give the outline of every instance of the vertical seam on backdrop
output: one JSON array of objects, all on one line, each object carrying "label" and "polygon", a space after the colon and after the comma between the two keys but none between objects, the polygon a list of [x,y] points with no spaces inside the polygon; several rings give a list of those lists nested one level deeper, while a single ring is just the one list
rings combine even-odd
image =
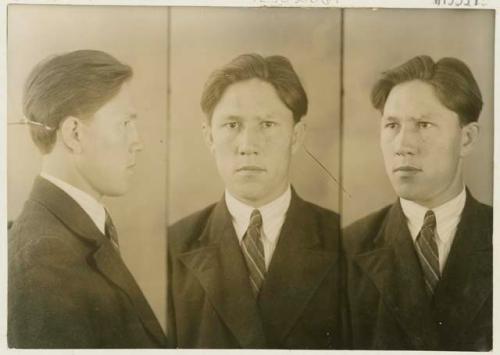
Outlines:
[{"label": "vertical seam on backdrop", "polygon": [[[167,12],[166,17],[166,53],[166,80],[167,84],[166,101],[166,114],[165,139],[165,146],[166,150],[165,155],[165,179],[166,183],[165,188],[165,199],[166,203],[165,207],[165,224],[164,229],[166,233],[165,256],[166,263],[165,274],[166,297],[168,297],[168,260],[167,262],[168,254],[168,229],[170,210],[170,178],[169,171],[171,146],[170,145],[170,135],[171,107],[170,103],[171,99],[171,26],[171,7],[169,6],[165,8]],[[168,334],[168,300],[166,301],[165,314],[166,325],[165,333]]]},{"label": "vertical seam on backdrop", "polygon": [[345,34],[344,13],[345,9],[341,7],[340,12],[340,63],[339,67],[340,89],[339,116],[339,186],[340,184],[339,193],[339,197],[338,201],[339,205],[339,210],[341,226],[342,226],[343,216],[344,189],[341,187],[344,187],[344,174],[343,157],[344,139],[343,141],[344,133],[344,50]]}]

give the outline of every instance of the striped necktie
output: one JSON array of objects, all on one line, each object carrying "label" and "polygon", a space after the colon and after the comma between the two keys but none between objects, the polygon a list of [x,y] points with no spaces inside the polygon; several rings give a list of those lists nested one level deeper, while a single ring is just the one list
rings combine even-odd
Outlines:
[{"label": "striped necktie", "polygon": [[440,279],[439,260],[439,256],[435,233],[436,227],[436,220],[435,215],[432,210],[428,210],[425,215],[423,225],[419,234],[416,240],[416,248],[422,269],[428,294],[432,297],[436,286]]},{"label": "striped necktie", "polygon": [[266,271],[263,244],[261,238],[262,217],[258,209],[254,209],[251,214],[250,219],[250,223],[246,233],[245,234],[242,241],[242,250],[248,268],[250,281],[255,296],[257,296],[263,283]]},{"label": "striped necktie", "polygon": [[105,236],[109,238],[116,250],[119,250],[118,238],[115,226],[108,212],[106,210],[105,230]]}]

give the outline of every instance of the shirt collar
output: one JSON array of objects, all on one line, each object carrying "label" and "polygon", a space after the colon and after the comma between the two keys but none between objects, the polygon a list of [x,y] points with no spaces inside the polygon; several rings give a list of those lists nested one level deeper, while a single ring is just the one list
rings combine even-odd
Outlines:
[{"label": "shirt collar", "polygon": [[[465,205],[466,195],[465,186],[459,195],[437,207],[432,209],[436,217],[436,226],[438,238],[447,237],[453,237],[446,233],[442,232],[450,228],[450,224],[454,223],[459,219]],[[425,214],[429,209],[412,201],[400,198],[401,206],[406,217],[413,240],[415,241],[418,234],[423,224]]]},{"label": "shirt collar", "polygon": [[[270,238],[272,242],[278,238],[278,234],[270,232],[270,228],[274,227],[276,221],[283,219],[287,211],[291,201],[291,188],[289,184],[288,187],[284,193],[276,199],[265,205],[258,208],[263,220],[263,229],[265,238]],[[250,220],[250,215],[255,208],[244,203],[237,199],[226,189],[225,194],[225,201],[234,223],[239,241],[241,241],[248,227]]]},{"label": "shirt collar", "polygon": [[39,175],[49,181],[58,187],[66,193],[78,203],[82,209],[86,212],[97,227],[104,235],[105,233],[106,210],[103,205],[96,200],[96,199],[85,192],[66,182],[49,174],[43,172]]}]

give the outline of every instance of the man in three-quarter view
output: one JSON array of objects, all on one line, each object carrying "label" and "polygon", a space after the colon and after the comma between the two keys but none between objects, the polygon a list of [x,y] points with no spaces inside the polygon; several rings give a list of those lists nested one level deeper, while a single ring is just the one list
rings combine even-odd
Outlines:
[{"label": "man in three-quarter view", "polygon": [[384,73],[372,90],[372,104],[381,112],[380,141],[387,175],[399,199],[395,203],[356,222],[344,230],[343,241],[347,257],[347,283],[352,347],[356,349],[445,350],[463,351],[478,350],[488,351],[492,346],[492,208],[477,201],[466,187],[462,172],[464,160],[474,147],[479,135],[478,119],[483,105],[480,90],[469,68],[460,59],[444,58],[436,62],[427,56],[418,56],[399,66]]},{"label": "man in three-quarter view", "polygon": [[42,62],[35,67],[26,82],[23,103],[24,114],[33,140],[43,155],[41,172],[35,181],[29,198],[9,231],[8,250],[8,347],[25,348],[138,348],[161,347],[165,345],[165,336],[153,312],[139,287],[120,256],[117,235],[110,217],[101,201],[103,196],[118,196],[127,192],[136,160],[136,155],[142,148],[136,125],[136,112],[130,101],[129,82],[132,76],[132,69],[104,52],[89,50],[80,50],[52,57]]},{"label": "man in three-quarter view", "polygon": [[340,274],[339,269],[339,219],[336,213],[302,200],[290,185],[290,158],[300,148],[305,132],[303,117],[307,111],[307,96],[297,75],[287,58],[280,56],[263,57],[256,54],[243,54],[214,72],[205,85],[201,105],[206,117],[203,127],[204,135],[225,185],[225,193],[220,201],[174,224],[168,231],[169,276],[168,335],[174,347],[189,348],[342,348],[339,315]]}]

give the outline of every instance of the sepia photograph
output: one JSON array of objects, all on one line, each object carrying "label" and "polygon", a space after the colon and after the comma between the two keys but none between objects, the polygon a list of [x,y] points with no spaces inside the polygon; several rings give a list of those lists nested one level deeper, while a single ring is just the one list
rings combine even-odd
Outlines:
[{"label": "sepia photograph", "polygon": [[339,176],[340,32],[340,9],[285,9],[195,8],[171,9],[171,68],[169,198],[169,216],[173,222],[168,230],[168,338],[172,346],[182,348],[217,348],[338,349],[342,347],[340,315],[340,223],[338,211],[338,184],[330,176]]},{"label": "sepia photograph", "polygon": [[493,338],[493,248],[492,244],[493,222],[493,141],[494,11],[376,9],[345,9],[344,111],[342,137],[342,170],[344,187],[352,194],[342,203],[343,245],[347,264],[345,277],[350,323],[350,346],[355,349],[408,350],[491,351]]},{"label": "sepia photograph", "polygon": [[8,143],[7,163],[9,236],[8,241],[8,347],[15,348],[154,348],[165,346],[166,308],[166,205],[167,121],[166,117],[167,73],[167,8],[27,5],[8,5]]},{"label": "sepia photograph", "polygon": [[99,5],[87,3],[44,4],[6,3],[6,181],[5,286],[5,349],[168,349],[332,350],[340,354],[354,349],[368,354],[388,351],[487,352],[495,351],[493,257],[495,51],[496,11],[493,5],[442,4],[434,0],[416,9],[387,3],[355,5],[309,1],[297,4],[260,1],[243,6],[190,2]]}]

